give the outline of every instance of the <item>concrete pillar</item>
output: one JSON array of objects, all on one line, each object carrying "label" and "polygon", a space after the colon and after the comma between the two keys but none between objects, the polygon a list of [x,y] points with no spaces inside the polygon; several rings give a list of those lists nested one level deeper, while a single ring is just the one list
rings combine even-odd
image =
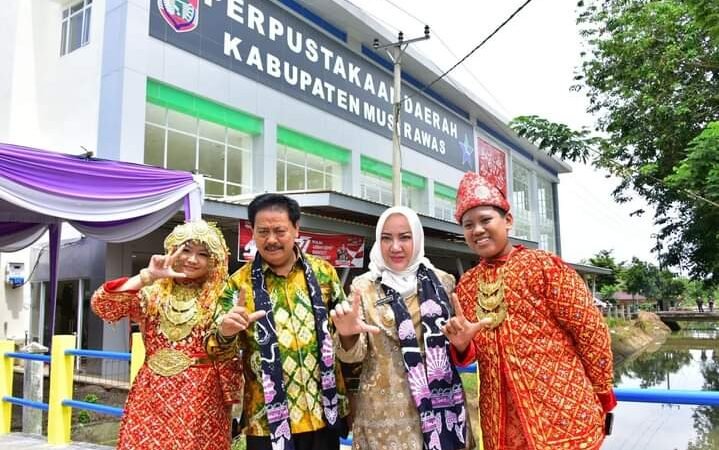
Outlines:
[{"label": "concrete pillar", "polygon": [[[24,366],[23,389],[23,398],[29,400],[38,402],[42,402],[43,398],[44,362],[31,360],[24,360]],[[36,408],[22,407],[22,433],[42,434],[42,427],[43,411]],[[36,342],[32,342],[19,350],[25,353],[41,354],[47,352],[48,348]]]}]

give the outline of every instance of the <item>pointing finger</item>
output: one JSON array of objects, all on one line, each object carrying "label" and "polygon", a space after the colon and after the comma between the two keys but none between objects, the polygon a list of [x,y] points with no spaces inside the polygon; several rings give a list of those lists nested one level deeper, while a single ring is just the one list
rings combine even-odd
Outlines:
[{"label": "pointing finger", "polygon": [[459,302],[458,297],[456,293],[452,293],[451,296],[452,305],[454,309],[454,313],[456,317],[462,320],[466,320],[463,311],[461,304]]},{"label": "pointing finger", "polygon": [[368,332],[372,334],[377,334],[380,332],[380,328],[376,326],[364,323],[362,328],[364,332]]},{"label": "pointing finger", "polygon": [[254,322],[266,316],[266,311],[262,310],[260,310],[249,314],[248,318],[249,322],[250,323]]},{"label": "pointing finger", "polygon": [[352,312],[358,315],[359,315],[359,310],[361,301],[361,297],[358,291],[354,291],[352,297]]},{"label": "pointing finger", "polygon": [[244,286],[243,288],[241,288],[236,298],[236,300],[235,305],[238,306],[245,307],[246,305],[245,290]]}]

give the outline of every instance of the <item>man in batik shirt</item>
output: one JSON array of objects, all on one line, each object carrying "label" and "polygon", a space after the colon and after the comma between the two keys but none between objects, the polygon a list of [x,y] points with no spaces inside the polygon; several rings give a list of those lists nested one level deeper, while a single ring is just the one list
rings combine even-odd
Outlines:
[{"label": "man in batik shirt", "polygon": [[480,258],[479,264],[464,274],[458,283],[454,299],[456,315],[448,323],[444,331],[452,344],[452,356],[456,364],[465,365],[477,360],[481,384],[479,399],[484,448],[495,450],[557,450],[599,449],[605,436],[605,417],[617,403],[613,393],[612,354],[608,329],[583,280],[557,256],[547,252],[511,245],[508,235],[513,223],[509,205],[502,191],[476,173],[467,173],[460,184],[455,217],[462,227],[467,244]]},{"label": "man in batik shirt", "polygon": [[255,198],[248,207],[248,214],[258,252],[253,262],[249,262],[230,277],[219,304],[216,333],[207,341],[208,353],[222,356],[242,350],[245,379],[245,392],[242,422],[248,450],[286,450],[291,449],[326,450],[339,449],[339,436],[346,435],[347,427],[344,419],[349,411],[342,377],[334,356],[331,323],[328,319],[328,309],[345,299],[341,284],[334,268],[326,261],[303,253],[295,243],[299,230],[300,209],[296,201],[278,194],[264,194]]}]

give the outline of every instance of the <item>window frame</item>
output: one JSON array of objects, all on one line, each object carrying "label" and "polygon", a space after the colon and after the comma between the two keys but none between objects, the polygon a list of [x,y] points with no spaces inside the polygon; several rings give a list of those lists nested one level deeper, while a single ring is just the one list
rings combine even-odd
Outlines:
[{"label": "window frame", "polygon": [[[90,41],[90,27],[92,15],[92,8],[93,0],[81,0],[69,3],[62,9],[61,14],[61,26],[60,55],[61,57],[69,54],[79,49],[88,45]],[[73,29],[73,19],[79,16],[81,16],[79,25],[80,41],[78,47],[72,48],[71,38]],[[72,10],[80,5],[76,11]]]}]

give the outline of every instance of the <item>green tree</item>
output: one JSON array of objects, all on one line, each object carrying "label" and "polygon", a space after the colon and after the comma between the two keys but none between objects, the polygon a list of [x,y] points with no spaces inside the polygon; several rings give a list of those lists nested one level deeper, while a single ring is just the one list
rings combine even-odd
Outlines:
[{"label": "green tree", "polygon": [[614,299],[614,294],[620,290],[618,285],[610,284],[606,284],[599,290],[599,294],[602,300],[609,302],[613,304],[616,303]]},{"label": "green tree", "polygon": [[719,226],[717,207],[693,195],[689,191],[711,200],[717,193],[713,178],[687,178],[690,173],[715,173],[719,168],[716,153],[705,156],[717,147],[712,122],[719,121],[719,43],[716,19],[719,8],[716,1],[698,0],[683,2],[664,0],[599,0],[580,4],[578,22],[585,41],[584,61],[578,71],[576,89],[585,91],[590,103],[588,111],[598,117],[597,130],[602,138],[592,136],[586,129],[576,132],[561,124],[556,124],[534,116],[521,116],[510,122],[513,128],[539,146],[574,161],[591,160],[596,167],[607,169],[622,180],[613,192],[618,202],[628,201],[635,192],[655,207],[655,223],[661,227],[660,239],[669,243],[659,256],[665,263],[690,269],[693,277],[719,281],[719,253],[716,249]]},{"label": "green tree", "polygon": [[601,291],[605,286],[610,285],[614,286],[616,288],[619,281],[619,275],[623,269],[623,262],[617,262],[613,254],[613,250],[600,250],[600,251],[590,258],[589,258],[588,263],[594,266],[609,269],[613,272],[607,275],[597,275],[595,280],[597,290]]},{"label": "green tree", "polygon": [[656,298],[658,291],[656,272],[656,268],[649,264],[634,257],[631,262],[622,273],[622,280],[624,284],[626,292],[635,295],[640,294],[648,298]]}]

